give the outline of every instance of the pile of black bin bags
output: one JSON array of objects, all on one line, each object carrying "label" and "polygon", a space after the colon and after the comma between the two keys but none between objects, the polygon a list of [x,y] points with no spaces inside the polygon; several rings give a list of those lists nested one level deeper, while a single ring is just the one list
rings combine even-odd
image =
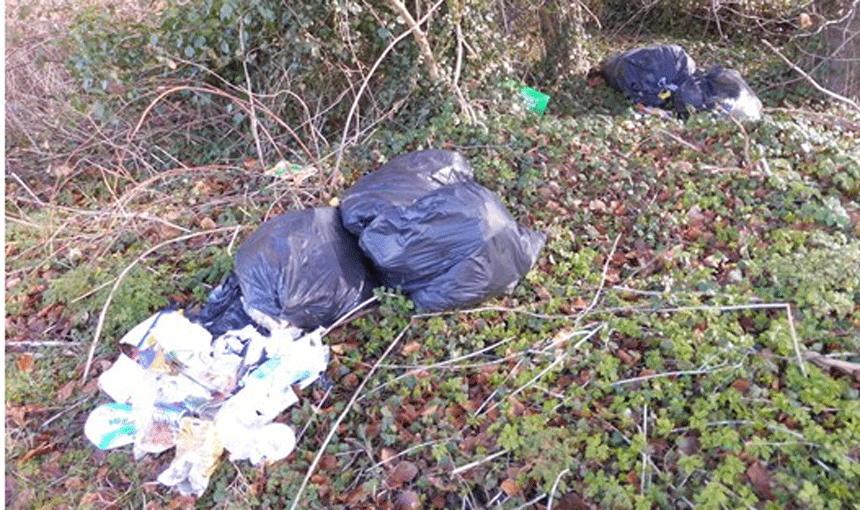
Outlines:
[{"label": "pile of black bin bags", "polygon": [[469,162],[457,152],[427,150],[398,156],[377,170],[359,179],[346,193],[339,208],[323,207],[289,212],[265,221],[238,249],[234,271],[212,293],[203,308],[187,315],[216,335],[251,324],[268,329],[290,325],[306,330],[328,326],[370,298],[375,287],[400,288],[421,310],[438,311],[468,306],[512,289],[535,263],[545,242],[546,234],[518,225],[495,194],[475,182]]},{"label": "pile of black bin bags", "polygon": [[589,75],[600,75],[609,86],[625,94],[633,102],[675,111],[679,117],[686,118],[692,111],[715,110],[718,106],[740,120],[760,120],[762,113],[762,103],[736,70],[724,68],[716,64],[706,71],[697,69],[695,61],[680,45],[661,45],[633,49],[606,59]]}]

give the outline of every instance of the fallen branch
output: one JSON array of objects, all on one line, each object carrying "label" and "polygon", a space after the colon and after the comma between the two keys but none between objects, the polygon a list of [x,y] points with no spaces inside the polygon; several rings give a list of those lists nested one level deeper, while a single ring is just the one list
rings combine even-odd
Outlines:
[{"label": "fallen branch", "polygon": [[252,88],[250,75],[247,64],[247,55],[244,43],[244,26],[243,17],[240,17],[239,30],[239,35],[240,49],[242,56],[242,62],[246,84],[246,90],[248,98],[250,125],[251,131],[254,141],[261,169],[267,168],[267,166],[263,153],[258,130],[258,120],[255,107],[255,100]]},{"label": "fallen branch", "polygon": [[860,364],[856,363],[838,360],[812,351],[806,351],[803,358],[814,363],[825,369],[837,369],[845,373],[860,381]]},{"label": "fallen branch", "polygon": [[[423,57],[427,68],[430,79],[434,82],[439,81],[439,74],[438,67],[425,33],[424,32],[403,3],[399,0],[386,0],[387,3],[401,16],[413,35]],[[422,24],[427,18],[426,16],[421,20]]]},{"label": "fallen branch", "polygon": [[817,90],[832,98],[844,103],[850,106],[857,111],[860,112],[860,105],[851,99],[830,90],[822,86],[810,76],[806,72],[785,56],[766,39],[762,39],[762,42],[791,68],[797,72]]}]

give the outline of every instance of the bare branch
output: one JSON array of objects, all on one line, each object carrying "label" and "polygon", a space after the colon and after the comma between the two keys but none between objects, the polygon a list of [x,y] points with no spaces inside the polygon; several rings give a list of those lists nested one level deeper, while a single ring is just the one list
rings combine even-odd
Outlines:
[{"label": "bare branch", "polygon": [[851,99],[823,87],[802,69],[784,55],[768,41],[766,39],[762,39],[763,43],[778,56],[791,68],[797,72],[817,90],[832,98],[851,106],[855,110],[860,112],[860,105]]},{"label": "bare branch", "polygon": [[[418,45],[427,67],[429,77],[434,83],[440,79],[438,67],[425,33],[421,29],[419,25],[409,12],[403,3],[399,0],[386,0],[386,3],[394,9],[403,19],[411,31]],[[426,19],[426,15],[422,20]]]}]

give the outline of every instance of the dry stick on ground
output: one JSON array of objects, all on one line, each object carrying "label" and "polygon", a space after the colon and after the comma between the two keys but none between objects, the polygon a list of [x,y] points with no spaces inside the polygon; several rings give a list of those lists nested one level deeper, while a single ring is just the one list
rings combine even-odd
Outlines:
[{"label": "dry stick on ground", "polygon": [[851,99],[830,90],[822,86],[797,65],[785,56],[766,39],[762,39],[762,42],[791,68],[797,72],[817,90],[832,98],[851,106],[855,110],[860,112],[860,105]]},{"label": "dry stick on ground", "polygon": [[549,497],[547,505],[547,510],[552,510],[554,495],[556,493],[557,489],[559,483],[561,478],[571,470],[567,468],[558,473],[556,478],[549,494]]},{"label": "dry stick on ground", "polygon": [[147,250],[140,255],[119,274],[110,292],[100,313],[95,333],[90,347],[81,382],[82,385],[86,383],[93,359],[94,354],[104,323],[108,308],[116,291],[126,274],[142,260],[147,256],[161,248],[170,244],[187,240],[192,238],[230,230],[242,228],[241,226],[229,226],[216,228],[177,237],[158,244]]},{"label": "dry stick on ground", "polygon": [[419,25],[425,22],[430,16],[445,0],[440,0],[433,5],[423,17],[405,31],[392,40],[389,44],[383,51],[371,68],[361,85],[357,93],[349,112],[343,127],[343,133],[340,146],[337,152],[337,157],[332,174],[331,180],[334,180],[339,175],[343,152],[344,147],[349,130],[349,126],[363,94],[376,70],[392,49],[402,40],[419,27]]},{"label": "dry stick on ground", "polygon": [[488,456],[483,459],[469,463],[454,469],[451,473],[452,477],[492,460],[507,453],[510,450],[504,449]]},{"label": "dry stick on ground", "polygon": [[839,360],[813,352],[809,351],[804,354],[804,358],[818,365],[823,368],[832,368],[842,371],[860,381],[860,364],[856,363]]},{"label": "dry stick on ground", "polygon": [[414,322],[414,316],[410,321],[395,338],[386,350],[379,358],[356,390],[339,417],[332,425],[329,433],[320,447],[315,458],[309,467],[305,477],[293,500],[290,510],[295,510],[301,499],[301,496],[307,484],[314,472],[329,443],[343,420],[350,410],[365,386],[372,377],[382,362],[390,353],[397,344],[405,335]]}]

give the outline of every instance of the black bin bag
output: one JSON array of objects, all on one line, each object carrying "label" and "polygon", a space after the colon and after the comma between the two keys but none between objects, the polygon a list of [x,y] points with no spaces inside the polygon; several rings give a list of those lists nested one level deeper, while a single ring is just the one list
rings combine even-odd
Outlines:
[{"label": "black bin bag", "polygon": [[206,302],[202,306],[185,310],[185,316],[191,321],[201,325],[215,338],[220,336],[229,331],[241,329],[249,325],[254,325],[264,336],[270,333],[253,322],[244,309],[241,297],[241,290],[238,279],[234,273],[229,273],[221,283],[210,292]]},{"label": "black bin bag", "polygon": [[[496,195],[461,173],[455,182],[448,184],[434,181],[430,186],[424,176],[433,173],[422,153],[414,153],[406,157],[394,159],[380,172],[370,173],[348,191],[342,203],[345,218],[349,216],[351,207],[365,206],[363,220],[355,225],[360,247],[371,261],[383,284],[389,287],[399,287],[419,307],[429,311],[438,311],[471,305],[511,289],[534,265],[546,240],[545,234],[518,225]],[[359,200],[371,188],[376,191],[371,195],[374,207],[368,207]],[[417,165],[394,166],[396,162],[423,160],[427,166]],[[449,153],[448,157],[436,160],[440,165],[458,158]],[[410,183],[423,182],[426,186],[418,190],[418,185],[406,186]],[[385,181],[395,181],[391,188],[384,185]]]},{"label": "black bin bag", "polygon": [[360,178],[349,190],[341,202],[342,220],[345,227],[356,235],[374,218],[389,208],[399,205],[408,205],[430,192],[445,185],[472,180],[473,172],[467,160],[460,153],[433,149],[404,154],[394,158],[375,171]]},{"label": "black bin bag", "polygon": [[289,212],[265,221],[241,246],[236,256],[235,271],[241,290],[244,307],[249,316],[269,329],[273,322],[280,326],[286,322],[293,326],[307,330],[330,325],[370,297],[377,281],[358,247],[356,238],[342,227],[338,209],[326,207]]},{"label": "black bin bag", "polygon": [[671,96],[678,86],[696,71],[696,64],[690,55],[680,45],[662,45],[634,49],[609,58],[600,65],[600,73],[610,87],[626,94],[634,103],[664,108],[671,106]]}]

